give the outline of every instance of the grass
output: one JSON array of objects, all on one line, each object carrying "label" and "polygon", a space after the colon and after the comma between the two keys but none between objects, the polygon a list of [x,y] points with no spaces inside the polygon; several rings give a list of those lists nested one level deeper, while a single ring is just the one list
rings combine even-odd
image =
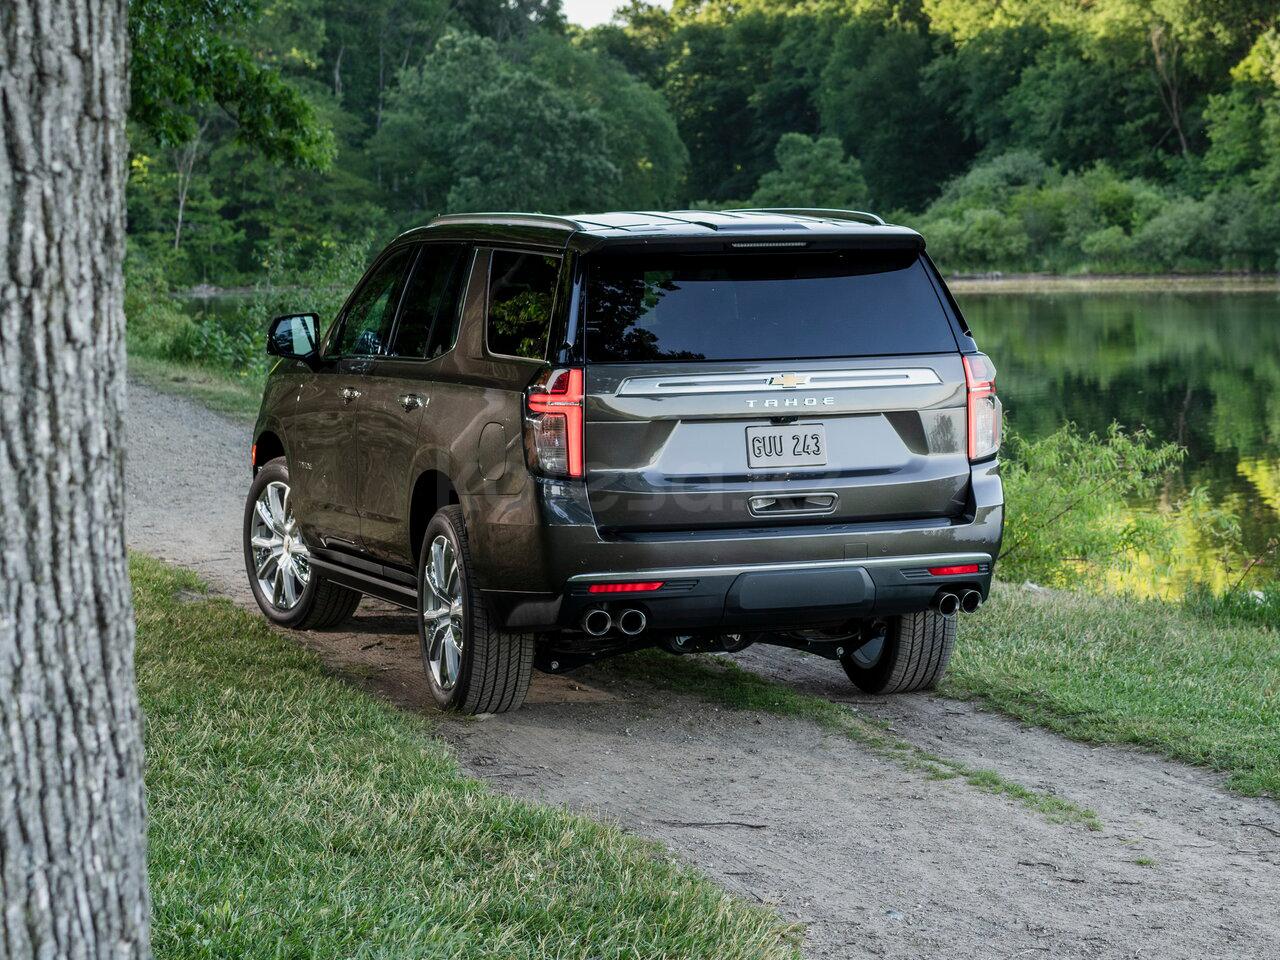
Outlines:
[{"label": "grass", "polygon": [[739,902],[650,843],[560,809],[504,798],[463,773],[426,718],[400,712],[327,675],[314,656],[226,601],[207,598],[196,576],[136,555],[131,565],[138,622],[137,672],[146,717],[154,941],[159,958],[303,958],[452,957],[483,958],[764,958],[797,956],[798,932],[771,913]]},{"label": "grass", "polygon": [[182,364],[131,353],[128,358],[128,369],[131,376],[156,389],[168,393],[191,397],[214,411],[240,419],[256,419],[262,399],[263,381],[255,377],[243,377],[209,368]]},{"label": "grass", "polygon": [[779,716],[804,719],[854,740],[876,754],[889,759],[934,780],[961,779],[972,787],[1007,799],[1044,816],[1049,822],[1073,824],[1097,831],[1102,826],[1096,814],[1054,794],[1033,790],[1010,780],[989,769],[979,768],[926,751],[889,732],[884,725],[861,717],[847,707],[818,696],[800,693],[788,686],[747,671],[722,658],[700,658],[682,663],[680,670],[671,670],[669,656],[650,652],[627,659],[624,668],[633,675],[734,710],[754,710]]},{"label": "grass", "polygon": [[943,688],[951,696],[976,699],[1018,718],[1084,741],[1136,745],[1188,763],[1227,772],[1229,787],[1247,795],[1280,795],[1280,634],[1243,616],[1225,617],[1211,604],[1201,608],[1121,597],[1040,591],[1000,584],[980,614],[967,619]]}]

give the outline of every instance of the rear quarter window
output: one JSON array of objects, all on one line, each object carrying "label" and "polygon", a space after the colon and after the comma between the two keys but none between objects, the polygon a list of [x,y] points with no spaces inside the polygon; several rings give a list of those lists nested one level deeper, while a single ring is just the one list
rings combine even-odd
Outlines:
[{"label": "rear quarter window", "polygon": [[829,358],[953,352],[958,349],[949,321],[919,253],[914,250],[851,250],[834,252],[673,254],[597,253],[588,262],[586,309],[586,353],[592,362],[709,361]]},{"label": "rear quarter window", "polygon": [[491,258],[486,336],[489,353],[540,360],[545,359],[561,258],[544,254],[494,250]]}]

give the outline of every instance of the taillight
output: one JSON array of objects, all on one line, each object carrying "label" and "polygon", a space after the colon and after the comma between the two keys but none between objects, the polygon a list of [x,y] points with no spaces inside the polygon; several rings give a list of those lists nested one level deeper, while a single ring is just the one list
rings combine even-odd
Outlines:
[{"label": "taillight", "polygon": [[661,589],[666,581],[643,581],[637,582],[599,583],[591,584],[588,588],[588,592],[592,594],[617,593],[628,593],[651,592]]},{"label": "taillight", "polygon": [[526,448],[531,468],[551,476],[575,478],[584,476],[583,418],[584,370],[580,368],[552,369],[537,378],[529,388],[525,419]]},{"label": "taillight", "polygon": [[927,568],[931,576],[948,576],[977,574],[979,570],[978,564],[960,564]]},{"label": "taillight", "polygon": [[967,383],[968,439],[968,456],[971,461],[981,460],[995,455],[1000,445],[1001,435],[1002,406],[996,394],[994,364],[982,353],[962,356]]}]

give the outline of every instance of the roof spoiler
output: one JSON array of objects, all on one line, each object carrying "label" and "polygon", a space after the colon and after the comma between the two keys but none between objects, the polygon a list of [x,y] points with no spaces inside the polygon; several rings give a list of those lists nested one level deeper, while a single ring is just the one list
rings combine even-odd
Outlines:
[{"label": "roof spoiler", "polygon": [[876,214],[860,211],[820,208],[737,208],[723,211],[727,213],[763,213],[789,215],[817,219],[853,221],[876,226],[884,226],[888,224]]}]

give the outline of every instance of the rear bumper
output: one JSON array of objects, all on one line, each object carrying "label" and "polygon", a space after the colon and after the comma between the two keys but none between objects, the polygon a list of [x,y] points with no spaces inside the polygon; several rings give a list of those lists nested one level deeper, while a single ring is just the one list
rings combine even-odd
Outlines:
[{"label": "rear bumper", "polygon": [[[1003,532],[1003,495],[996,461],[973,466],[970,507],[964,518],[602,535],[594,525],[584,486],[537,479],[526,485],[523,495],[500,511],[487,504],[487,524],[469,524],[485,591],[500,618],[512,629],[541,630],[576,629],[584,609],[638,607],[646,612],[649,630],[782,628],[924,609],[941,589],[975,588],[986,597]],[[661,580],[665,586],[651,594],[591,595],[588,590],[594,581]],[[978,563],[979,573],[936,578],[928,574],[928,567]]]}]

